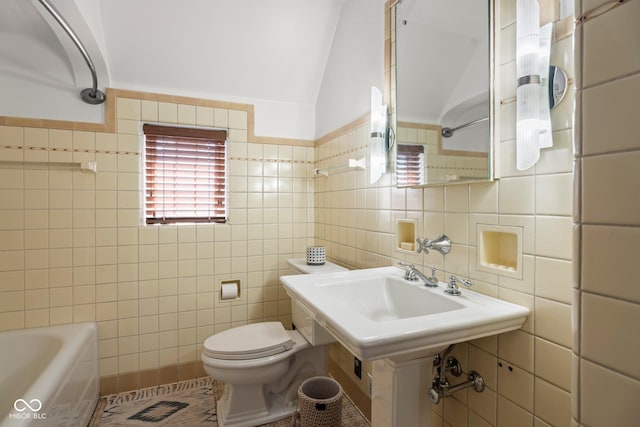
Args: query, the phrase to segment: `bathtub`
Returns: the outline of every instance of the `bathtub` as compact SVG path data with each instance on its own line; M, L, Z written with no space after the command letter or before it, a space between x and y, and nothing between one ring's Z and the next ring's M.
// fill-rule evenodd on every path
M52 426L86 426L98 401L99 395L99 378L97 352L97 328L95 323L80 323L58 326L0 332L0 427L17 426L47 427Z

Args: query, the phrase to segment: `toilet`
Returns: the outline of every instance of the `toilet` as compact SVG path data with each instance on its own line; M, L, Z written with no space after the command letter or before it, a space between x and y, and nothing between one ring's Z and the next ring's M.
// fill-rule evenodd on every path
M214 379L225 383L225 389L222 396L217 403L217 422L220 427L249 427L267 423L289 416L296 410L298 388L303 381L313 376L327 375L327 363L328 345L311 345L298 330L285 330L281 322L261 322L232 328L210 336L204 341L201 359L206 373ZM298 274L308 274L344 271L347 269L327 261L324 265L307 265L305 259L290 259L287 264Z

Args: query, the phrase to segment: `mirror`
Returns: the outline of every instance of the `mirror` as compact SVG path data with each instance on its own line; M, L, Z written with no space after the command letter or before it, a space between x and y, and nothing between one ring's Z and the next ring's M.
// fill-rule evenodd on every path
M491 147L490 22L490 2L474 0L400 0L395 7L396 103L396 176L398 187L491 179Z

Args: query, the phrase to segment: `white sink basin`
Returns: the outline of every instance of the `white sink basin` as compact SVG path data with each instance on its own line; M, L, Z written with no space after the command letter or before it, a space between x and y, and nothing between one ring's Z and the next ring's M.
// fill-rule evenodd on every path
M346 310L354 310L360 315L372 321L379 322L437 314L464 308L464 306L443 293L432 293L426 294L424 287L408 282L401 277L378 276L364 280L341 279L329 284L318 285L322 294L339 304Z
M310 320L298 318L301 314L309 317L363 361L391 357L414 358L433 355L448 345L509 331L520 328L529 313L527 308L464 289L461 296L451 296L444 293L447 284L441 283L438 288L427 288L420 283L403 280L404 270L396 267L386 267L324 274L285 276L280 278L294 306L294 323L304 323Z

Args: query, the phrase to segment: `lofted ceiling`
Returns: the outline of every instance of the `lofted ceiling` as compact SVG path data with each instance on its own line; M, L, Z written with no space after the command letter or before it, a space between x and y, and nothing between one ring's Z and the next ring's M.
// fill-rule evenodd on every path
M73 82L74 78L71 65L61 45L52 29L29 1L11 0L3 3L3 11L0 15L0 73L19 76L53 84L69 84ZM43 64L48 64L44 68Z
M130 86L154 89L173 88L182 92L197 94L201 93L264 99L276 101L309 104L315 103L343 0L189 0L185 1L165 0L105 0L100 2L109 68L114 86Z
M49 0L61 13L78 34L96 64L100 90L109 87L244 102L262 101L314 108L344 0L79 0ZM0 21L0 88L7 96L0 103L0 114L29 116L48 118L83 120L86 108L78 106L78 117L65 117L75 106L66 107L65 96L77 102L77 91L91 85L90 73L77 51L36 0L4 0ZM41 93L43 106L37 106L33 99L34 93ZM96 113L94 121L101 121L101 113ZM21 113L22 104L28 113Z

